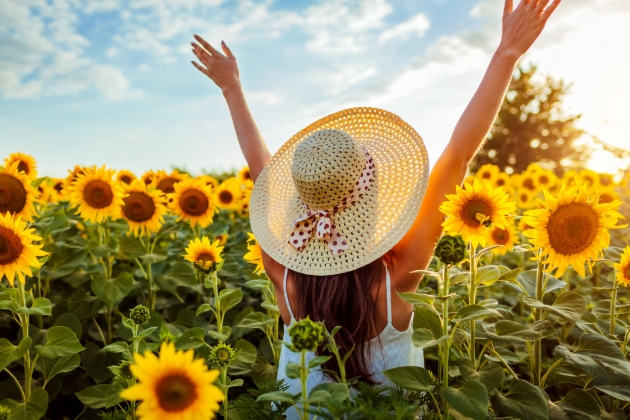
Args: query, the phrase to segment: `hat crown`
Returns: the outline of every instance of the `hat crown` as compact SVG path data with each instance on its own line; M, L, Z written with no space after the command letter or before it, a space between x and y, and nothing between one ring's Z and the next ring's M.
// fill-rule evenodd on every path
M360 145L345 131L333 129L322 129L311 134L298 144L294 152L291 170L294 184L302 201L311 209L329 209L339 204L353 189L360 176L365 165L365 155Z

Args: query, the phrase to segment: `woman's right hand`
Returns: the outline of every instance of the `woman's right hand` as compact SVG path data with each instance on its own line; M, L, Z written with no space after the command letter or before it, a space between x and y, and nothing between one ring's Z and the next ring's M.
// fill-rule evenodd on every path
M224 95L232 90L240 88L239 72L236 59L226 44L222 41L222 49L225 55L214 48L200 36L194 35L195 39L200 43L191 42L193 52L201 63L201 65L194 61L191 62L198 70L210 78L222 91Z

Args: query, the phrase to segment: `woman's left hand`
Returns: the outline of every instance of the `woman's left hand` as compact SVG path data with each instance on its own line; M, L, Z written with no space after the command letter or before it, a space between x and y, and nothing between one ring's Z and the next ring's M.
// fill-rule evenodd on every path
M550 0L522 0L516 9L517 10L513 10L513 0L506 0L504 8L502 36L499 48L518 57L522 55L531 47L542 31L548 19L560 3L561 0L555 0L550 4Z

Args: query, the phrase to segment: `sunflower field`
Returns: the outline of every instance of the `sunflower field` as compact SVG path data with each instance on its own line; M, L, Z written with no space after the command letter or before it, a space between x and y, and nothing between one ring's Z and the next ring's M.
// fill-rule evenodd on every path
M433 260L416 292L398 295L415 306L413 343L425 351L425 367L401 367L384 371L392 386L369 386L345 375L345 358L334 341L338 328L304 319L289 329L295 351L305 354L324 342L326 351L308 362L287 365L287 375L305 382L307 374L332 358L339 365L337 382L316 386L310 393L290 394L285 383L275 380L284 333L273 286L265 274L260 249L249 229L248 206L253 184L247 167L235 174L193 176L183 172L150 171L139 177L128 171L76 166L64 180L38 175L34 158L15 152L0 167L0 420L73 419L281 419L290 407L301 419L551 419L620 420L630 416L630 232L624 219L630 218L630 175L567 170L561 177L533 163L521 174L508 174L486 164L442 203L445 233L438 243Z

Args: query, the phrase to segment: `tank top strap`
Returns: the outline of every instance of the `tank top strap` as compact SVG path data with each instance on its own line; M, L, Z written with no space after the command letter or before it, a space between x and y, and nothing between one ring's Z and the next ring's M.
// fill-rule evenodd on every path
M293 314L289 300L287 290L287 285L288 269L289 268L285 267L284 277L283 284L284 294L286 305L288 309L291 319L291 321L295 320L294 314Z
M388 325L392 325L392 312L391 291L391 284L390 275L386 264L385 263L386 277L386 289L387 311L387 321Z

